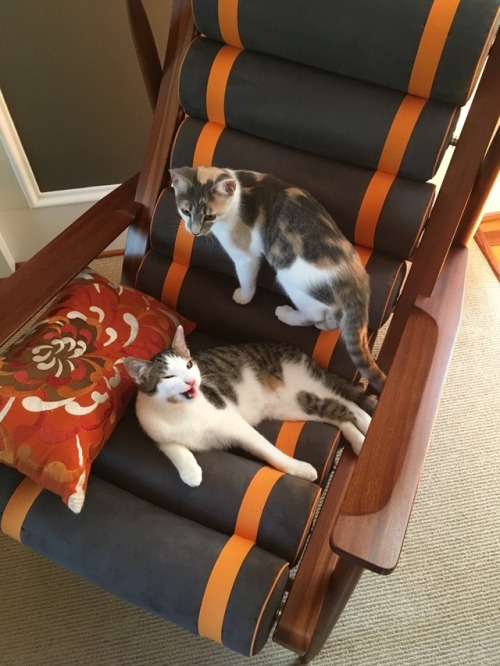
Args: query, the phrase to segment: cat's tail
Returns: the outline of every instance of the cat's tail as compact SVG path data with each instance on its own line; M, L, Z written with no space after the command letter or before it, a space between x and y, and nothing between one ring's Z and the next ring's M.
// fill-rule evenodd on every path
M372 355L368 342L367 323L361 322L357 318L351 317L345 311L341 326L343 339L347 350L354 364L361 374L377 392L381 391L386 380L386 376L378 366Z
M324 372L324 383L332 392L338 394L342 397L356 404L367 413L372 416L378 403L378 398L374 395L366 392L361 386L333 373L328 372Z

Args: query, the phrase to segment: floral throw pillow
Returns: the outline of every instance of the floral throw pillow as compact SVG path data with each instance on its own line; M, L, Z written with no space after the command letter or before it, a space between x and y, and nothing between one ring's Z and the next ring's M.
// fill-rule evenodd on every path
M92 462L110 435L134 393L133 383L124 368L122 360L127 355L148 359L169 345L178 325L182 324L188 334L195 325L153 298L134 289L114 285L98 274L88 269L75 278L61 293L57 301L23 338L8 349L0 359L0 462L13 466L42 486L60 495L65 503L76 513L81 512Z

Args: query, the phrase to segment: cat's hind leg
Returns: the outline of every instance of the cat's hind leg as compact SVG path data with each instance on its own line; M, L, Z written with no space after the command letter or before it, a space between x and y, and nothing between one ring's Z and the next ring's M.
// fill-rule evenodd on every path
M286 473L314 482L317 478L317 473L314 467L306 462L297 460L285 454L275 447L249 424L242 419L238 422L236 431L231 428L228 432L229 438L234 441L235 436L239 446L256 457L266 462L273 467Z
M276 307L275 314L278 319L289 326L307 326L312 325L315 323L314 319L311 319L307 314L288 305L284 305Z
M281 321L291 326L307 326L312 325L319 326L323 325L330 330L336 328L334 313L330 314L331 308L313 298L308 294L299 290L291 290L287 293L296 307L296 309L288 305L278 306L275 311L277 318Z
M355 403L346 401L339 396L320 397L314 392L303 390L298 392L296 398L298 405L303 412L303 419L321 421L336 426L350 443L354 452L359 455L372 418Z
M292 326L306 326L313 325L326 330L332 330L339 327L339 318L342 314L335 306L333 302L333 292L330 284L331 280L330 272L312 266L298 257L289 268L277 270L277 278L294 305L295 309L288 305L280 306L274 312L280 321Z

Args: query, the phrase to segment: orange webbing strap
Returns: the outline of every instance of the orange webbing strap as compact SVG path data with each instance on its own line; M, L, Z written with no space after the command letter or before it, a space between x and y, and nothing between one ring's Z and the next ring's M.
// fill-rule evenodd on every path
M173 261L167 272L162 289L161 301L173 309L177 309L177 304L181 287L190 264L194 238L185 228L183 221L180 221L174 245ZM193 157L193 166L211 165L213 159L213 155L219 139L224 129L224 126L209 122L203 128L198 138Z
M327 368L329 364L336 345L340 336L340 332L338 329L331 331L321 331L316 342L312 355L312 357L319 365L325 369ZM366 267L373 250L364 247L354 246L364 267Z
M362 245L373 246L375 230L382 208L399 168L412 133L421 112L430 94L435 76L451 25L455 16L460 0L434 0L426 21L411 73L408 91L411 94L405 97L395 117L383 148L377 171L370 182L359 210L355 232L355 242Z
M423 98L406 95L401 104L395 116L385 142L378 165L378 170L393 174L397 174L413 131L420 115L424 107L428 100Z
M302 430L305 424L305 421L286 421L282 424L275 443L275 447L287 455L293 457L295 453L296 447Z
M367 188L357 216L355 231L355 244L373 248L376 228L385 201L398 172L407 147L413 131L427 100L406 95L401 103L395 116L383 147L377 168Z
M420 41L409 82L408 93L426 98L430 97L432 87L446 41L454 18L461 0L434 0L428 15Z
M233 535L224 546L213 568L206 586L199 612L198 623L198 631L200 635L222 643L222 630L224 618L233 587L244 561L254 544L253 542L240 536Z
M223 41L233 46L243 48L239 34L238 21L238 0L218 0L218 13L219 27Z
M246 491L241 503L234 531L237 535L254 542L256 541L261 518L267 501L272 490L284 473L267 466L263 466L255 475L251 481Z
M21 534L22 526L29 511L36 499L43 489L43 488L30 479L26 477L16 489L10 498L4 510L0 525L0 528L2 532L21 542Z
M233 63L241 51L230 46L223 46L215 58L211 68L207 85L206 102L209 121L203 128L199 135L193 158L193 166L210 166L213 161L213 157L217 143L224 129L225 123L224 101L227 83ZM176 309L181 287L190 264L194 238L185 228L182 220L179 225L174 246L173 261L166 275L162 289L161 300L171 308Z
M212 164L215 150L220 137L225 128L224 126L213 122L208 122L203 128L198 138L193 157L193 167L204 166L209 166Z
M380 171L376 171L371 179L366 191L358 213L355 229L355 243L360 245L373 246L376 228L385 201L392 185L397 175Z
M231 46L225 45L220 49L215 58L210 71L208 79L206 95L206 105L207 115L209 120L225 126L225 98L228 80L231 70L236 59L242 50Z

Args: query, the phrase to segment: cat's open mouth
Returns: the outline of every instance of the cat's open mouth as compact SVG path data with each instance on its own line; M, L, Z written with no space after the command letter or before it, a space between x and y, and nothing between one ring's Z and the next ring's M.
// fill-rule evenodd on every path
M193 386L189 389L181 394L183 396L188 400L192 400L196 397L198 393L197 388Z

